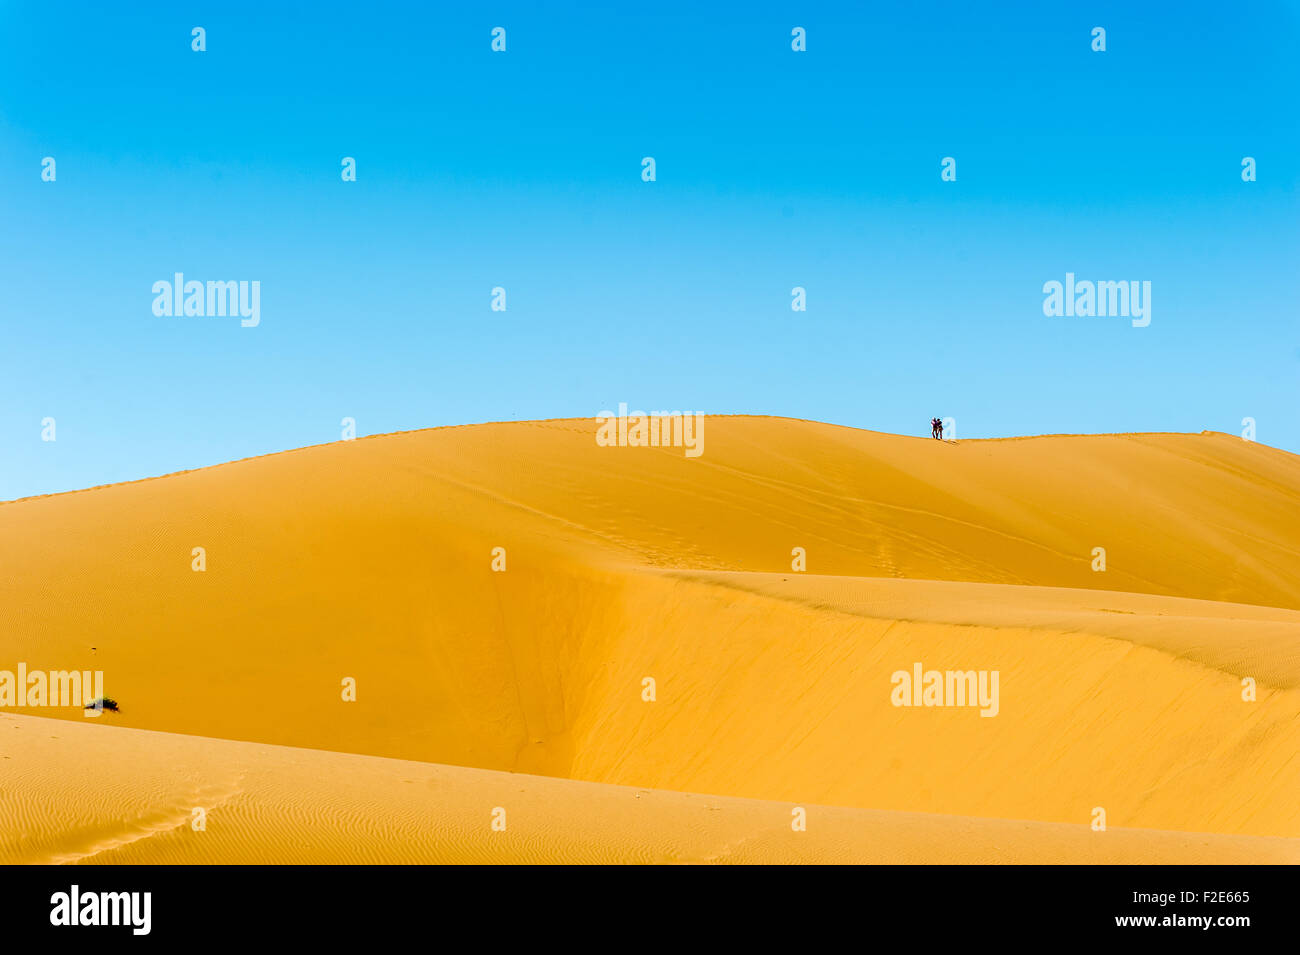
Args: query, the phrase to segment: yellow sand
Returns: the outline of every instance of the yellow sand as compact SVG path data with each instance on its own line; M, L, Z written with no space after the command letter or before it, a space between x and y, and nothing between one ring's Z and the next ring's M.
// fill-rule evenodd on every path
M90 721L77 710L26 709L0 723L0 834L10 861L707 861L1300 861L1300 458L1223 434L1064 436L948 444L781 418L707 418L701 458L670 448L598 448L592 420L477 425L357 439L153 479L0 505L0 669L99 669L122 711ZM890 675L918 661L928 669L999 670L1000 712L892 706ZM211 805L206 832L189 830L190 809ZM790 808L808 807L808 831L791 832ZM507 833L490 831L492 807L508 809ZM1091 831L1094 806L1105 808L1109 832ZM807 573L791 570L792 548L807 550ZM492 548L506 548L506 572L492 572ZM192 571L192 548L206 548L207 571ZM357 702L340 698L343 679L356 679ZM1256 681L1256 701L1242 701L1242 678ZM1106 571L1092 570L1095 547L1106 548ZM642 700L645 677L656 681L656 701Z
M13 765L7 785L24 795L0 800L0 822L7 836L0 846L0 863L177 864L181 863L762 862L843 862L1052 863L1062 860L1105 863L1300 863L1298 840L1119 829L1094 834L1090 827L792 804L617 786L389 759L16 717L0 717L0 738ZM804 809L808 829L795 833L790 825L794 808ZM494 810L505 829L493 829Z

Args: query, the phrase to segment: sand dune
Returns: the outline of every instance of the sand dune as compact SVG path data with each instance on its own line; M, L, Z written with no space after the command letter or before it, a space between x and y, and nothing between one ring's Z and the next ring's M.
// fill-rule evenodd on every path
M1079 826L875 811L807 805L807 831L792 831L792 804L578 782L544 777L82 724L56 724L36 718L0 716L0 750L17 765L0 803L0 863L124 864L339 863L768 863L831 862L1054 863L1062 858L1095 863L1300 863L1300 840L1117 829L1101 833ZM505 830L493 830L494 811L504 820Z
M1221 434L1069 436L946 444L782 418L707 418L704 456L688 459L679 448L598 448L593 421L524 422L436 429L313 447L165 477L0 504L0 668L98 669L123 710L91 722L75 710L23 709L0 734L4 842L13 861L109 856L119 861L374 860L933 860L937 861L1294 860L1300 806L1300 458ZM1002 700L995 719L968 708L893 707L890 675L917 662L936 669L999 670ZM490 794L519 783L525 803L547 818L504 853L481 824ZM234 824L276 832L240 848L178 824L174 811L198 799L221 802ZM98 796L78 774L78 759L122 769ZM789 807L818 806L825 830L790 833ZM47 726L61 746L2 748ZM1086 828L1096 806L1105 807L1111 832ZM791 571L794 547L806 549L807 573ZM191 570L193 547L206 549L206 571ZM1257 700L1242 701L1242 678L1257 682ZM356 702L341 699L343 678L356 680ZM494 547L505 548L507 570L492 571ZM1093 571L1093 548L1106 548L1106 571ZM656 700L642 699L644 678L655 679ZM731 808L700 816L703 799Z

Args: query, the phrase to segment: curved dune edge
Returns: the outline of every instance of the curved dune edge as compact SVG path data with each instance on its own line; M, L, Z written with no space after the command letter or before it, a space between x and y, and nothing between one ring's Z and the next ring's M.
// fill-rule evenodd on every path
M814 574L662 570L665 576L731 588L815 609L878 620L972 628L1013 628L1066 633L1084 633L1157 649L1173 658L1189 660L1237 677L1250 676L1271 689L1300 689L1300 611L1235 603L1102 590L944 581L840 577Z
M1082 826L806 805L807 831L792 831L792 804L636 788L111 727L0 716L0 752L17 772L6 772L0 819L5 834L0 863L88 864L613 863L793 863L1102 864L1144 863L1223 864L1300 863L1300 840L1113 828L1099 833ZM506 831L492 831L493 811L505 809ZM202 832L192 828L196 806L207 811Z

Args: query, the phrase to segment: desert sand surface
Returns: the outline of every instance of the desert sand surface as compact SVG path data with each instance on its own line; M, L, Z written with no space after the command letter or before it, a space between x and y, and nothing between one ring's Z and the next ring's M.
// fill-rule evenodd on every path
M134 482L0 504L0 669L99 670L122 710L89 720L78 708L7 708L0 724L0 850L7 862L821 861L920 862L1300 862L1300 457L1222 434L1097 435L940 442L782 418L707 417L702 457L674 448L598 447L591 419L468 425L338 442ZM992 719L971 707L897 707L891 699L891 674L922 662L926 669L999 671L1001 699ZM807 831L790 829L794 806L808 810ZM506 809L507 831L491 829L493 808ZM208 811L205 831L190 828L193 808ZM1096 807L1106 810L1106 832L1090 828ZM205 548L206 570L193 570L193 548ZM1094 571L1094 548L1105 548L1106 570ZM806 553L806 571L792 569L793 549ZM355 680L356 701L343 700L343 680Z
M1120 829L1097 835L1084 826L805 805L807 831L792 831L790 804L619 786L382 758L6 716L0 719L5 754L16 765L0 801L0 824L11 835L0 848L0 863L77 864L626 863L1052 863L1064 856L1090 863L1294 863L1300 860L1297 840ZM505 829L490 828L493 810L504 810ZM194 829L195 806L207 812L201 829Z

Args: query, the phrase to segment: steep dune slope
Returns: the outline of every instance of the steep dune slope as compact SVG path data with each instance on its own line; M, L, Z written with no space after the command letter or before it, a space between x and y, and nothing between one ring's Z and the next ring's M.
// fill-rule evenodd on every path
M603 626L622 635L608 670L589 684L602 703L584 708L574 729L576 756L570 775L601 781L875 808L1081 823L1102 806L1112 825L1300 836L1300 688L1300 612L1089 591L1062 591L1027 599L1021 589L997 585L765 575L673 574L628 587L617 615ZM891 703L891 675L920 663L927 669L1000 672L998 715L981 718L978 707L902 708ZM657 702L645 704L636 692L644 675L657 679ZM1243 701L1241 678L1256 680L1256 701ZM942 619L953 612L970 615L960 624Z

